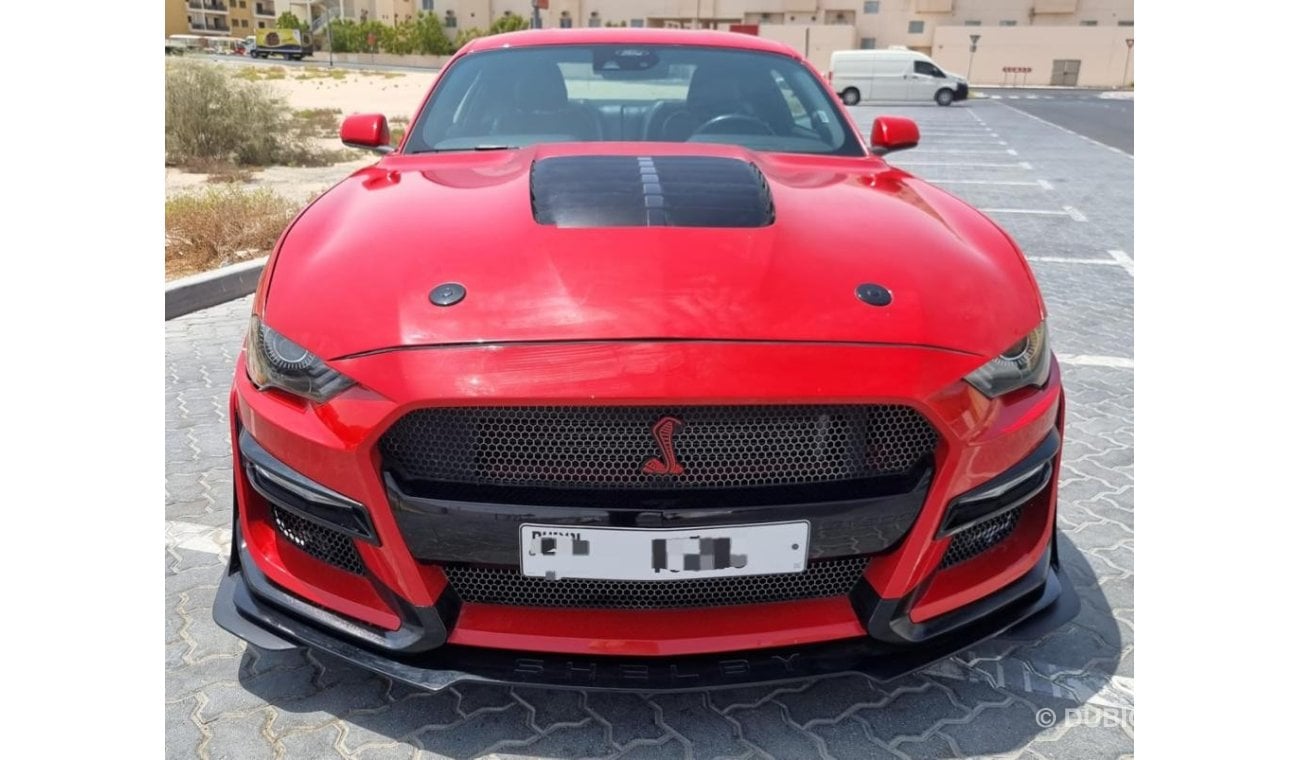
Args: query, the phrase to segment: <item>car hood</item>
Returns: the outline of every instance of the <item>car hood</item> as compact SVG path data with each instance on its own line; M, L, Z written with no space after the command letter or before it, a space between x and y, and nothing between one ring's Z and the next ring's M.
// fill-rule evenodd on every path
M268 324L327 360L398 347L541 341L687 340L850 342L927 346L986 355L1002 351L1042 320L1042 302L1024 259L1005 235L982 215L950 196L876 159L761 154L726 145L642 144L546 145L517 150L390 156L342 181L305 210L287 232L269 266L269 281L255 306ZM591 226L570 228L537 222L530 180L534 163L551 157L592 156L714 156L752 162L770 193L775 221L752 227ZM463 300L449 307L431 304L430 292L443 283L458 283L466 289ZM868 305L856 295L862 284L880 285L893 296L887 305Z

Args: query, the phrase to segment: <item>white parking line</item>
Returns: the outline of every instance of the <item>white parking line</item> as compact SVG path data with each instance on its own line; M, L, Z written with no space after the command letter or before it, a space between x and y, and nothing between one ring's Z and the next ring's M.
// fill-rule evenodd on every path
M916 150L912 151L911 155L1001 155L1005 153L1010 153L1016 155L1009 149L997 149L989 150L967 149L941 150Z
M1040 179L1036 182L1045 190L1051 191L1055 189L1051 183L1044 179Z
M167 520L165 524L166 544L167 548L178 548L210 554L224 554L229 552L231 541L231 529L224 527L217 527L189 522Z
M1109 250L1108 253L1118 265L1123 267L1130 275L1134 275L1134 261L1127 253L1121 250Z
M1111 259L1091 259L1064 257L1043 257L1027 256L1026 259L1031 262L1048 263L1073 264L1110 266L1122 266L1121 262Z
M1039 209L997 208L981 208L980 212L989 213L1023 214L1057 216L1067 216L1077 221L1087 221L1086 217L1071 207L1066 207L1061 210Z
M926 181L932 184L953 184L976 185L1010 186L1043 187L1043 181L1025 181L964 179L926 178ZM1049 184L1045 189L1050 190L1052 189Z
M1007 142L1000 140L957 140L943 139L942 144L946 146L951 145L998 145L1005 146ZM925 137L923 134L923 141Z
M1134 362L1132 358L1108 356L1087 355L1057 354L1057 358L1060 363L1072 366L1089 366L1134 369Z
M1022 115L1039 122L1075 136L1095 145L1119 154L1132 160L1134 156L1120 149L1105 144L1069 129L1021 110L1005 104L999 104L1012 109Z
M947 162L907 161L905 165L914 166L933 166L956 167L987 168L1010 168L1033 169L1026 162L1014 163L982 163L960 162ZM900 164L905 162L898 161Z

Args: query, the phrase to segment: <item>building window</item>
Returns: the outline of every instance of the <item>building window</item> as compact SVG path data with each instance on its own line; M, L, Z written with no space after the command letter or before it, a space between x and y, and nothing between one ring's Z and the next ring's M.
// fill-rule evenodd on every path
M1017 25L1017 21L1013 20L999 20L999 26L1008 27L1012 27Z
M434 4L433 0L422 0L422 10L426 12L432 12L434 9Z
M457 28L457 18L453 10L448 10L445 15L443 25L446 28Z
M964 23L965 26L981 26L982 22L979 20L966 20Z
M924 21L914 20L909 22L908 27L908 34L919 34L924 32Z
M258 21L258 28L261 29L267 28L264 21Z
M1121 20L1118 22L1118 26L1125 27L1134 27L1134 20Z
M1082 20L1080 23L1081 26L1089 27L1093 27L1098 26L1098 22L1095 20Z
M561 12L561 16L559 20L559 28L573 28L573 21L568 10Z
M590 15L588 21L588 27L601 27L601 21L598 12L593 11Z
M645 19L630 19L630 26L633 28L643 28L645 25Z
M876 38L869 37L865 37L860 39L860 49L875 49L876 45Z
M880 4L878 0L867 0L863 5L863 12L866 14L878 14L880 9Z

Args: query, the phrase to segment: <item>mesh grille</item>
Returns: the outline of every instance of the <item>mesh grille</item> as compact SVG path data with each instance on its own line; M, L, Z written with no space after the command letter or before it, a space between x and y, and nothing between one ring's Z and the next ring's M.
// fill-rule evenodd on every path
M385 465L403 478L478 485L602 489L717 489L836 482L904 473L933 452L937 436L927 421L912 408L898 405L635 407L514 407L422 409L403 416L380 440ZM661 464L664 456L651 429L667 416L680 421L670 438L673 454L681 466L681 474L649 475L642 470L652 459Z
M1005 539L1013 532L1021 514L1021 508L1018 507L1007 512L974 525L955 534L942 560L941 569L966 561L991 548Z
M340 532L307 520L291 512L272 505L271 510L273 520L278 531L288 540L312 557L352 573L363 574L364 567L352 539Z
M787 574L660 581L624 581L573 579L550 580L522 575L515 569L462 565L443 566L451 585L463 601L516 606L606 609L664 609L739 605L841 596L847 595L861 576L867 560L863 556L810 563L804 572Z

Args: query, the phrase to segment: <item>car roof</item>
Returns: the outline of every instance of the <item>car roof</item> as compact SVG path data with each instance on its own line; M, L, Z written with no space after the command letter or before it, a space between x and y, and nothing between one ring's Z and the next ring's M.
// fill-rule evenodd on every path
M620 44L649 44L718 47L776 53L802 60L802 55L790 45L752 35L718 31L648 28L584 28L529 30L493 35L472 40L462 50L463 54L514 47L561 45Z

